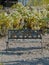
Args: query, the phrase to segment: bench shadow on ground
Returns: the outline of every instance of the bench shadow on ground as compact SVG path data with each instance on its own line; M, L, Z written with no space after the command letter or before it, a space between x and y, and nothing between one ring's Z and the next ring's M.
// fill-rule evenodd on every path
M9 61L8 60L4 62L2 62L4 65L49 65L49 57L35 58L30 60L15 60L15 61L12 61L13 60ZM41 47L28 47L28 48L24 48L25 47L9 48L9 49L7 49L8 50L8 52L6 52L6 49L2 50L2 52L0 52L0 54L3 54L3 55L21 55L24 54L24 53L21 52L20 53L14 53L15 51L28 51L28 50L33 50L34 48L36 51L37 49L41 49ZM30 51L29 53L31 53ZM9 52L9 51L11 51Z
M6 65L49 65L49 57L45 57L41 58L36 58L29 61L30 60L24 61L25 60L18 61L20 60L16 61L12 61L2 62Z
M18 47L16 48L11 48L5 49L0 52L0 54L7 55L21 55L25 53L25 51L29 51L28 54L31 53L29 50L35 50L42 49L42 47L30 47L26 48L22 47ZM16 51L21 51L19 52L18 52ZM22 51L24 52L20 52Z

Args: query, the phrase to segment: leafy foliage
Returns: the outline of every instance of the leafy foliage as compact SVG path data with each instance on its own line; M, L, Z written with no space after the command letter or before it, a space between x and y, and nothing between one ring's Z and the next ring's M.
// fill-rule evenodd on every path
M10 9L12 9L11 13L10 11L8 15L8 13L4 11L0 12L0 34L2 35L6 35L8 29L14 29L19 30L25 28L23 27L28 28L29 28L33 30L40 30L40 29L44 30L46 26L47 27L48 26L47 22L49 22L49 6L48 8L49 5L46 6L48 7L43 8L45 7L39 7L33 6L35 7L31 6L23 6L22 3L16 3L18 4L14 4ZM36 1L37 0L35 0L35 1ZM48 20L45 20L46 19Z

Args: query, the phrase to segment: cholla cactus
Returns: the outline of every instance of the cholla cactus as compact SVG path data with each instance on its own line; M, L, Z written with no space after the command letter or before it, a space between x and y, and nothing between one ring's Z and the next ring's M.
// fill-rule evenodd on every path
M1 12L0 15L0 26L1 34L0 32L1 35L5 35L7 30L8 30L10 26L10 22L11 22L8 17L8 14L5 12Z
M23 28L22 22L23 23L24 22L22 17L20 13L16 11L13 11L10 15L13 19L13 24L12 22L13 26L14 29L19 29Z
M20 3L16 4L15 4L10 8L11 10L8 15L7 12L1 12L0 15L0 34L1 34L5 35L7 30L10 29L14 29L18 30L23 29L24 26L32 29L33 30L45 29L45 28L47 25L47 21L46 20L42 20L48 18L49 18L49 10L48 12L47 8L42 7L30 6L24 6Z

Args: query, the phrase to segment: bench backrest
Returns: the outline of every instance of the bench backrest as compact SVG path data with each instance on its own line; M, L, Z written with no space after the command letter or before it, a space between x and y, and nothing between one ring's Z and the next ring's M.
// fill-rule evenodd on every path
M41 30L35 30L37 31L33 30L28 29L30 30L26 29L23 29L25 30L8 30L8 39L42 39L41 32Z

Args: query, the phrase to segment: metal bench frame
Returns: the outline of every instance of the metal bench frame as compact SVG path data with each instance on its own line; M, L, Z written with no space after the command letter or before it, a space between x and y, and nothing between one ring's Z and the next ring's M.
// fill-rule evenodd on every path
M23 30L8 30L8 39L6 43L6 51L8 51L9 45L8 47L9 43L9 40L12 39L24 39L22 40L27 39L40 39L41 41L40 40L41 46L41 48L43 51L42 46L42 39L41 30L33 30L29 29L25 29Z

